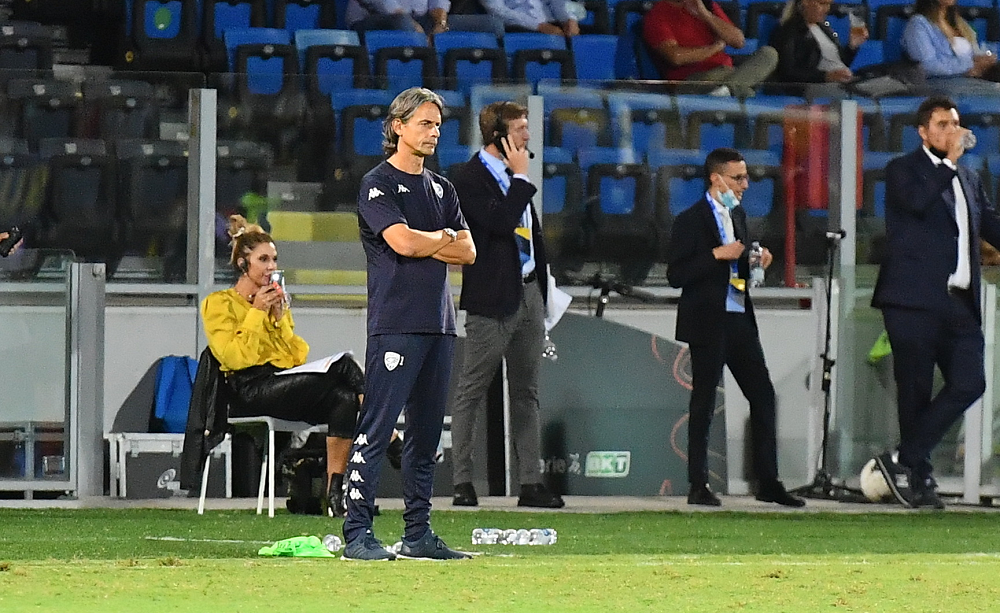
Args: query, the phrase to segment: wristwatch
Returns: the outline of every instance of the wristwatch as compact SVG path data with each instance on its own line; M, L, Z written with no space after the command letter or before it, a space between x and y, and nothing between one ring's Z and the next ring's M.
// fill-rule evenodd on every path
M453 229L445 227L447 228L443 228L443 232L451 238L450 242L455 242L457 239L457 232Z

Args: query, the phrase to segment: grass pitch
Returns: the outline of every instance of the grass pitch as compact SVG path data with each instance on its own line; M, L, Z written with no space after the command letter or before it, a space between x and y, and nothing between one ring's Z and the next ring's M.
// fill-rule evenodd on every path
M260 545L298 534L339 533L340 521L283 514L271 520L246 511L210 512L203 516L180 510L0 510L0 612L41 611L436 611L862 611L1000 611L1000 533L994 513L832 514L808 513L652 513L580 514L434 511L434 529L452 546L484 553L473 560L447 563L412 561L370 564L327 559L268 559L255 556ZM554 546L471 546L468 541L473 527L552 527L559 532ZM388 543L397 540L403 524L399 512L387 511L376 520L376 533Z

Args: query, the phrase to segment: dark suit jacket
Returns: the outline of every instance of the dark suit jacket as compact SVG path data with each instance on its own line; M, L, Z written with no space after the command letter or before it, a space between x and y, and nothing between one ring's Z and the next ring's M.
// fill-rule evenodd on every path
M668 250L668 280L671 286L682 289L677 316L676 339L693 344L711 343L719 340L724 330L723 321L726 311L726 300L730 276L730 261L715 260L711 249L723 245L711 204L704 197L695 204L679 214L673 223L672 234ZM746 212L740 205L731 211L735 237L747 244ZM746 249L738 262L738 276L746 280L750 274ZM747 314L756 325L750 295L747 291L745 306Z
M778 51L779 62L772 79L779 81L793 83L824 83L826 78L825 73L818 68L821 58L821 51L818 43L801 15L796 12L788 21L780 25L773 31L768 43ZM840 44L837 34L825 22L817 25L838 46L841 59L849 68L857 52L848 46Z
M872 301L872 307L900 307L942 311L948 308L947 279L956 269L958 230L955 218L955 201L951 180L955 173L943 164L936 167L922 148L892 160L886 167L886 254L880 269ZM977 306L980 299L980 236L995 247L1000 245L1000 221L975 172L959 165L958 175L969 208L971 286Z
M463 282L459 307L469 313L498 319L510 316L517 312L523 293L520 256L514 233L523 212L538 189L523 179L512 179L510 188L505 196L495 178L481 161L478 152L470 160L453 168L449 176L458 194L461 209L469 226L477 253L475 264L463 266ZM543 298L547 300L547 264L545 246L538 218L532 205L532 236L537 277Z

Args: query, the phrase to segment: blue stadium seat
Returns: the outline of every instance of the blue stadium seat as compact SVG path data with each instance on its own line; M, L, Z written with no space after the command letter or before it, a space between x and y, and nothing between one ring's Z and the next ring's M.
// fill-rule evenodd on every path
M609 9L609 3L605 0L583 0L581 3L587 11L585 17L578 22L580 28L581 34L597 34L599 35L611 33L611 23Z
M86 80L82 83L85 120L86 124L81 131L81 135L101 139L112 142L122 139L134 139L138 138L155 139L159 137L160 117L154 86L143 81L105 80Z
M505 81L507 74L507 58L499 47L496 36L483 32L447 31L434 36L434 48L438 59L442 85L447 88L468 93L474 85Z
M862 159L863 181L862 216L872 217L883 220L885 216L885 167L891 159L898 156L898 153L865 152Z
M771 33L777 26L785 3L769 0L752 2L747 6L746 29L746 37L761 40L769 40Z
M923 99L919 97L908 97L883 98L879 103L884 120L888 128L888 137L885 150L892 151L908 151L916 148L922 141L917 133L916 124L916 111Z
M169 70L192 71L200 70L202 62L198 37L201 5L198 0L125 0L126 11L125 54L127 70Z
M884 41L889 44L883 46L883 57L886 62L893 62L902 59L903 55L901 43L906 23L913 14L913 7L908 4L888 4L879 7L875 13L875 28L873 32L875 39Z
M676 101L681 123L684 127L685 141L688 148L710 150L720 147L729 147L744 148L750 144L750 133L749 122L746 112L740 102L733 99L710 96L682 95L677 97Z
M236 73L236 48L242 45L291 45L291 35L286 30L254 27L255 28L238 28L228 29L223 32L223 38L227 54L228 70Z
M665 148L682 148L684 142L678 113L673 98L658 94L636 93L613 93L608 95L608 105L616 132L615 135L620 144L643 154Z
M1000 153L1000 108L995 97L977 96L960 96L956 101L961 120L963 126L973 130L978 138L978 142L975 150L975 154L993 154Z
M263 0L203 0L203 18L202 41L206 51L205 60L205 68L211 72L222 72L226 70L227 62L226 46L223 40L224 31L231 29L261 28L265 26L265 9Z
M884 41L869 39L861 45L851 65L852 70L856 71L864 67L883 63L885 61L884 54Z
M615 80L615 60L619 38L615 35L590 34L592 35L579 35L571 39L571 45L575 64L576 78L581 81L590 80Z
M703 171L704 162L707 152L687 150L663 150L649 153L649 166L656 174L656 196L657 218L663 223L675 217L703 197L705 190Z
M383 30L369 30L363 33L363 42L370 56L376 85L397 92L416 86L434 86L438 74L436 58L433 49L428 47L425 35L415 32Z
M752 130L751 147L755 149L765 149L778 152L782 151L784 144L784 115L786 107L796 105L806 105L806 99L795 96L776 96L758 95L745 100L744 107Z
M652 194L652 183L649 168L634 151L611 148L582 148L578 153L579 166L585 177L586 216L590 224L587 257L616 263L620 266L623 282L627 284L642 284L652 264L663 254L662 235L655 221Z
M439 144L436 150L435 157L441 174L447 176L451 167L457 164L466 162L471 158L472 154L468 145L454 144Z
M565 38L561 36L536 33L513 33L505 35L503 43L505 53L511 58L510 75L512 79L529 83L533 85L543 79L572 80L576 78L572 54L567 48Z
M364 88L370 80L370 74L367 51L360 44L358 34L350 30L296 30L295 35L295 46L298 51L300 64L308 80L310 96L315 100L328 97L332 92L352 88Z
M336 10L334 0L276 0L274 8L273 23L274 27L296 32L300 30L333 29L337 28Z
M750 184L741 203L748 217L748 227L751 237L760 240L764 223L763 218L768 217L773 211L778 209L782 201L782 189L784 177L781 166L781 159L778 154L768 151L745 151L744 154L750 179Z
M539 84L539 94L543 96L545 133L548 139L547 145L565 148L574 151L582 147L597 146L607 147L612 144L610 123L603 95L598 91L586 88L548 88L543 84Z

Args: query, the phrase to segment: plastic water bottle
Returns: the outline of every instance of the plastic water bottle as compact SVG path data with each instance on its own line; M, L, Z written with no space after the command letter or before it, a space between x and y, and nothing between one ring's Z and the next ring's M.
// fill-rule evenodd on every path
M328 534L323 537L322 541L327 550L333 553L338 551L342 548L343 544L341 539L337 536L332 534Z
M762 261L763 249L758 241L753 241L748 255L749 265L750 287L756 288L764 285L764 269Z
M495 528L477 528L472 531L472 544L498 544L501 531Z
M517 529L477 528L472 531L472 544L479 545L547 545L556 544L557 534L554 529Z
M532 545L551 545L556 543L557 539L557 532L553 529L532 529L530 532L531 536L529 544Z

